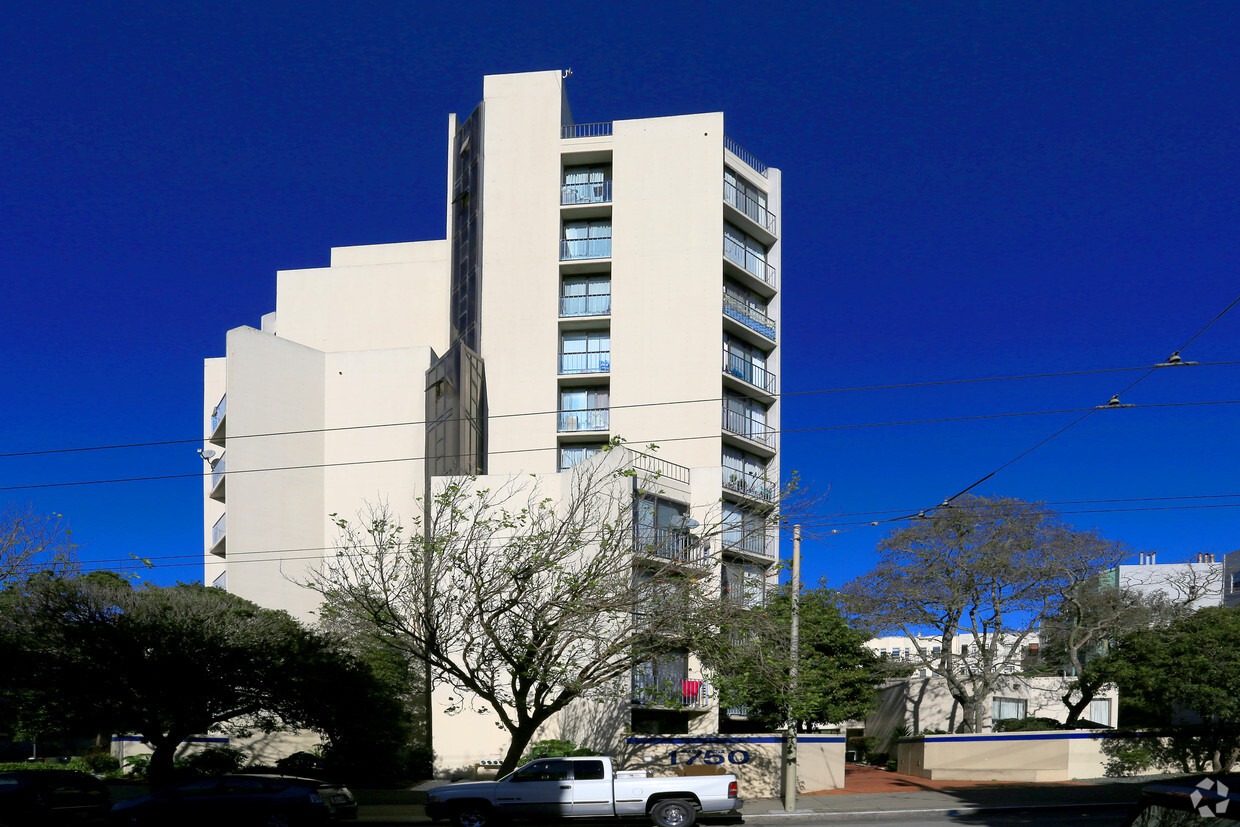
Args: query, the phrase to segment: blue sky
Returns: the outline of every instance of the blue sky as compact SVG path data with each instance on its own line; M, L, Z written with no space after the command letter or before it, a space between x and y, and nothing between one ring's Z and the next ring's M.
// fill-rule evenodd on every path
M784 462L825 498L807 517L806 576L840 583L870 567L875 545L893 526L867 524L929 507L996 471L975 493L1048 501L1073 521L1170 561L1239 547L1238 365L1162 368L1122 395L1134 408L1100 411L1013 463L1014 459L1121 390L1201 331L1182 357L1204 363L1240 362L1240 306L1216 319L1239 295L1240 5L1230 2L833 2L809 4L356 3L49 2L9 9L0 39L0 282L5 287L0 352L7 401L0 416L0 500L65 514L89 566L135 568L134 556L157 563L141 575L160 583L201 577L200 360L222 354L225 331L274 309L275 270L326 265L329 247L442 237L446 114L472 111L485 73L573 68L569 92L577 122L724 110L729 135L764 162L782 168ZM178 441L173 444L68 453L63 449ZM1038 374L1041 378L957 383Z

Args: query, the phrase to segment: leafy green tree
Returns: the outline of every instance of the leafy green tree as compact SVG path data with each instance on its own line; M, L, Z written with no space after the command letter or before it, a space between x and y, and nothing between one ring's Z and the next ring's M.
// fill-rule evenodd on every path
M844 588L847 607L860 623L878 632L908 636L915 665L943 678L952 697L963 709L963 729L974 732L982 731L988 697L1002 686L1010 672L1021 669L1026 646L1066 592L1120 561L1127 552L1120 544L1105 540L1095 531L1076 531L1046 506L1008 498L984 498L966 495L896 529L878 544L879 565ZM955 651L958 640L968 646L967 656ZM929 638L918 638L918 632L930 632Z
M0 683L24 721L57 718L62 727L137 732L153 750L150 766L151 782L159 786L171 781L175 749L187 738L227 723L270 731L285 727L309 727L346 739L350 724L325 699L354 694L349 700L377 716L384 711L374 700L383 694L369 690L368 671L327 637L302 627L285 612L265 609L224 591L195 584L135 589L107 577L64 579L42 576L6 593L0 638L16 666Z
M838 722L861 717L874 705L876 688L888 674L887 666L864 646L870 635L849 627L838 607L836 594L826 588L805 589L800 596L797 679L794 691L791 680L791 594L787 586L768 602L752 607L726 602L714 627L724 630L696 643L699 656L712 673L716 692L724 708L747 707L749 717L774 730L795 721L802 730L809 724Z
M1119 685L1122 725L1178 729L1170 744L1176 752L1175 756L1161 755L1163 760L1171 756L1186 771L1226 772L1240 760L1240 670L1240 608L1209 607L1180 618L1164 628L1132 632L1120 639L1115 649L1097 665L1101 674Z

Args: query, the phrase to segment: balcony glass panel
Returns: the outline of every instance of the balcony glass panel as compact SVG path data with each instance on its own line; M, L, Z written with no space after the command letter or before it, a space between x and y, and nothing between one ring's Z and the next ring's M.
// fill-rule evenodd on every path
M611 168L608 164L598 166L565 167L561 201L562 205L606 203L611 201Z
M565 317L600 315L609 315L611 305L610 276L602 275L565 277L562 283L560 303L560 316Z
M559 359L559 374L597 373L608 372L610 365L610 337L608 332L580 331L582 332L566 332L561 338L561 351Z
M566 432L606 431L609 427L609 409L595 409L564 411L560 411L558 417L558 431Z
M775 321L752 303L725 292L723 299L723 311L725 315L737 321L773 341L776 339Z
M564 222L564 235L561 247L561 260L593 259L611 257L611 220L607 219Z
M218 486L223 481L226 469L226 455L220 458L212 467L211 484L212 491Z
M227 514L223 514L212 527L212 546L218 545L221 540L226 536L226 520Z
M213 433L218 429L226 414L226 395L224 395L213 409L211 419L211 429Z
M559 470L563 471L571 468L577 464L595 455L603 450L604 444L596 444L574 445L561 447L559 453Z

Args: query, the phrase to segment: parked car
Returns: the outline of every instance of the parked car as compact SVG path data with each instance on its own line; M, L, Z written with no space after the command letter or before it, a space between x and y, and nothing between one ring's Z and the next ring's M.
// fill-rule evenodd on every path
M344 786L314 779L266 774L234 774L187 782L114 805L110 823L116 827L161 827L189 827L193 825L217 825L271 827L297 827L328 824L336 821L357 819L357 805L351 792Z
M1125 823L1125 827L1179 827L1186 824L1192 827L1240 826L1240 774L1197 777L1149 785L1143 788L1140 800L1134 813Z
M90 774L71 770L51 769L0 771L0 823L6 827L45 827L71 825L103 824L106 820L111 804L109 792L105 784Z
M652 778L644 771L614 771L610 758L602 756L539 759L496 781L460 783L436 787L428 791L427 815L433 820L449 819L458 827L482 827L499 819L512 818L547 820L559 818L647 817L658 827L691 827L699 813L717 815L739 811L743 803L738 797L738 783L734 774Z

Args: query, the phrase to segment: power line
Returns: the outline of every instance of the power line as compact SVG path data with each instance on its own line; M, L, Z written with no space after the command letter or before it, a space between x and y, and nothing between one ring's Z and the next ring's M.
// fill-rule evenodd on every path
M899 426L987 420L1048 415L1066 413L1080 413L1082 409L1051 410L923 419L785 429L769 429L763 433L779 435ZM197 478L202 479L215 472L205 472L30 484L13 486L0 486L0 491L10 491ZM230 469L224 472L225 476L243 474L306 470L363 465L423 461L427 458L423 456L400 457L249 469ZM1240 404L1240 400L1216 400L1203 402L1158 403L1130 406L1135 409L1206 406ZM641 441L653 444L662 444L720 438L721 431L703 435L672 437ZM488 455L527 453L554 450L555 445L490 451ZM970 490L995 475L996 470L964 491ZM1067 429L1059 429L1057 435Z
M798 391L786 391L769 395L780 398L888 390L910 389L1032 379L1064 377L1154 370L1148 366L1013 375L1009 376L938 380L921 382ZM0 459L140 448L199 443L205 440L201 435L190 438L45 449L0 453ZM254 434L227 435L227 440L237 440L414 426L429 424L427 420L407 421L267 432ZM696 399L616 405L609 406L609 410L632 409L721 402L722 396ZM541 410L489 415L488 420L532 416L558 415L559 410ZM1223 361L1206 363L1193 363L1194 367L1236 366L1240 361ZM441 422L460 422L463 418L446 418Z

